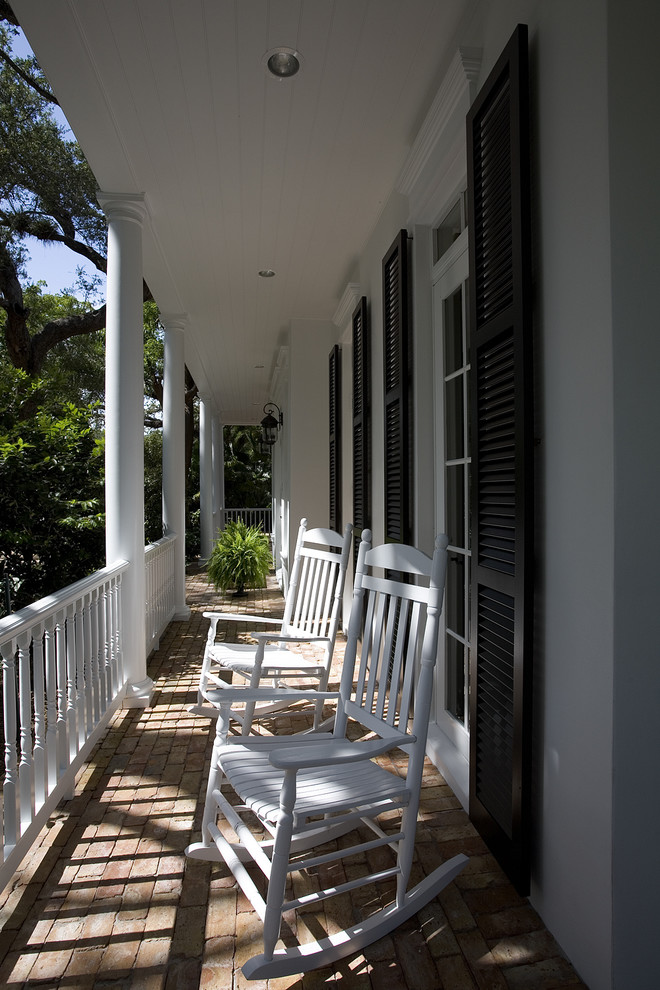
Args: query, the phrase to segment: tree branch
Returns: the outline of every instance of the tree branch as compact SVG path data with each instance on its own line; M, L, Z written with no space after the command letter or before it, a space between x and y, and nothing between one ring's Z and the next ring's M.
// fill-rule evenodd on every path
M95 332L104 328L106 320L106 308L105 304L101 307L87 313L66 317L62 317L49 322L36 334L30 340L31 349L29 365L24 369L33 375L38 374L49 351L59 343L72 337L79 336Z
M104 256L88 245L66 235L54 234L54 236L48 238L49 241L63 244L71 250L90 261L99 271L106 273L107 269L107 261Z
M0 20L6 21L16 27L20 27L19 22L10 5L6 0L0 0Z
M40 96L48 102L59 107L59 102L51 92L45 89L28 73L24 70L2 49L0 49L0 58L9 65L14 72L18 75ZM0 6L0 14L2 8Z
M26 370L30 357L31 343L27 323L28 310L24 306L23 292L20 283L15 263L8 250L6 243L0 241L0 304L6 311L7 315L4 334L9 354L12 362L16 367Z

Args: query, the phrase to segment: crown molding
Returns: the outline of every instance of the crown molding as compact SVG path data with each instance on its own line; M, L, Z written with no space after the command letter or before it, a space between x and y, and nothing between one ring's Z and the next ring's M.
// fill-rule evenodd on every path
M481 49L460 47L456 53L427 115L419 131L397 181L396 186L397 191L408 197L412 194L435 151L456 123L457 110L464 116L467 96L467 107L472 101L472 89L477 79L481 64Z
M361 297L361 287L359 283L348 283L345 289L335 313L332 318L333 324L339 328L343 328L348 320L351 316Z

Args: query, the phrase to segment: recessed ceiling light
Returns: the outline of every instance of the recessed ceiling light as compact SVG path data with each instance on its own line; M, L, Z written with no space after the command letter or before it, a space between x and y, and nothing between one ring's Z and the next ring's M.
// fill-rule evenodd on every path
M279 79L289 78L295 75L300 69L302 60L299 52L291 48L280 47L269 50L263 58L270 73Z
M263 269L258 272L258 275L263 278L270 278L274 277L276 273L271 269Z

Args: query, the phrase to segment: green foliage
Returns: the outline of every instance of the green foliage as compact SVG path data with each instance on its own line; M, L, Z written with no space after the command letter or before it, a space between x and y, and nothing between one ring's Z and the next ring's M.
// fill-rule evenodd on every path
M224 426L225 492L225 502L228 507L237 508L261 508L270 504L271 494L270 455L262 455L260 447L261 431L258 426Z
M0 419L0 554L10 578L14 608L18 609L87 575L104 565L104 533L103 438L95 423L95 410L82 409L66 402L58 414L42 408L28 420L12 420L5 408ZM2 377L6 382L8 369L4 367ZM38 390L38 381L30 383ZM14 371L18 378L23 373Z
M104 508L104 451L102 407L99 400L103 395L103 338L84 336L64 341L49 353L42 376L33 376L14 367L0 343L0 557L10 581L15 610L60 589L105 565ZM44 293L41 285L26 288L32 319L47 321L67 312L83 308L88 304L69 296ZM6 316L0 310L0 329Z
M208 574L217 589L224 591L233 587L238 595L242 595L246 588L254 588L265 587L267 578L272 562L268 536L259 528L238 521L229 523L216 542L208 563Z
M163 535L162 508L162 432L157 430L145 432L144 443L144 488L145 544L157 542Z

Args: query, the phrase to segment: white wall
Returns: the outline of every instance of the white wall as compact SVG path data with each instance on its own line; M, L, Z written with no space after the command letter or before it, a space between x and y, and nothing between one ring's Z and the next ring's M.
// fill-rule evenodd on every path
M300 519L306 516L310 527L329 525L329 466L328 443L329 427L328 358L335 341L336 329L332 323L320 321L294 320L290 327L289 406L288 410L290 473L290 541L295 541Z
M660 329L658 317L658 286L660 267L660 137L658 125L660 6L637 0L624 4L609 2L609 104L610 114L612 287L614 343L615 540L614 669L614 837L613 882L614 887L613 986L618 990L651 990L660 984L657 947L658 919L657 884L660 873L658 758L660 747L660 622L658 564L660 557L660 530L657 524L660 483L659 431L660 427Z
M539 618L536 678L538 769L536 812L537 830L532 900L591 989L610 987L611 902L613 550L612 329L609 291L610 271L606 88L606 17L603 3L587 0L579 5L565 2L542 6L537 36L532 39L537 93L532 105L537 133L535 186L540 195L537 219L537 280L540 350L539 407L541 411L539 461L541 497L539 508Z
M533 160L539 433L537 480L539 493L535 761L535 823L532 901L591 989L610 988L612 908L612 740L614 540L614 475L608 149L606 33L606 9L599 0L557 0L551 4L520 0L482 3L455 44L483 47L482 82L519 21L529 24L532 79ZM361 258L359 280L371 303L372 322L374 485L374 537L382 538L382 334L381 259L400 226L409 226L404 200L394 194ZM420 294L422 325L415 331L424 335L424 293ZM428 519L419 521L419 534L427 533ZM423 409L428 396L426 385L421 395ZM429 511L422 497L419 508Z

